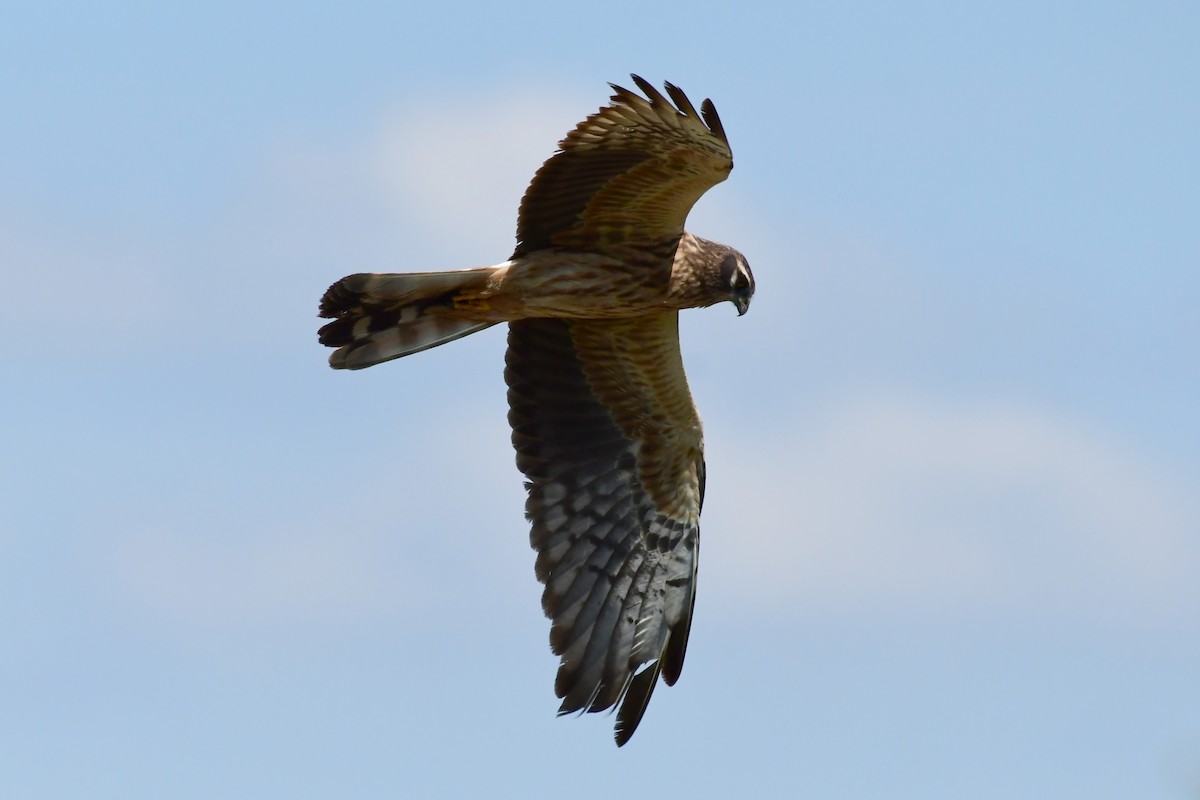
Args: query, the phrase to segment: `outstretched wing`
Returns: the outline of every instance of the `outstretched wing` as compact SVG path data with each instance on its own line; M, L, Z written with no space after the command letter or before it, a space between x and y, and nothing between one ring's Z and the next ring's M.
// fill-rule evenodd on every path
M641 77L631 76L647 98L613 84L612 103L585 119L559 143L560 150L537 171L522 200L518 219L516 256L555 246L593 250L621 243L655 245L682 235L685 218L700 195L727 177L733 165L728 141L712 101L705 99L699 113L681 90L669 83L664 85L671 102Z
M506 376L517 463L528 479L527 515L532 523L531 543L537 550L536 574L545 587L542 606L552 622L551 646L562 658L556 681L561 713L605 710L620 702L615 737L619 746L629 740L641 719L660 673L670 686L682 669L694 601L704 470L701 427L682 369L675 312L618 322L531 319L510 323Z

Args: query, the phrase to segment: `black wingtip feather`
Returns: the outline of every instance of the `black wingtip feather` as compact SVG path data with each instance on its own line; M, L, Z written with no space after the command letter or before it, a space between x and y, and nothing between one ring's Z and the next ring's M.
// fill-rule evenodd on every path
M614 739L618 747L624 746L632 737L639 725L644 715L659 677L662 662L656 662L633 677L618 712L616 724L614 728Z
M696 117L700 116L685 93L678 87L669 82L665 82L664 85L670 97L678 109L687 116Z
M637 75L631 75L635 82L649 100L652 107L659 109L666 107L672 110L676 110L667 99L654 85Z
M712 103L711 99L706 99L702 102L701 109L702 118L711 131L728 144L728 139L714 104Z
M699 114L684 91L669 81L664 82L664 86L671 99L670 102L651 84L639 75L631 73L631 78L647 97L653 107L672 103L679 113L687 116L700 117L711 131L722 140L728 143L728 138L714 104L707 98L702 102ZM609 84L618 95L614 100L620 100L624 94L629 94L628 90L615 84Z
M652 100L654 95L658 91L649 82L637 74L631 73L630 77L639 88Z

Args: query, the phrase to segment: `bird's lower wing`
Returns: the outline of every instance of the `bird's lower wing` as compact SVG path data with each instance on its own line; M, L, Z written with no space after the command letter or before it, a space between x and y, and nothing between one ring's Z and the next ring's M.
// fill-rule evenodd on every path
M635 731L660 673L669 685L675 682L682 668L693 609L704 471L700 425L684 376L679 349L676 312L629 320L601 321L524 320L510 324L506 374L516 459L528 480L527 515L532 523L531 542L538 552L535 572L544 585L543 606L552 623L551 646L561 657L555 691L563 700L560 713L605 710L621 702L615 736L622 745Z

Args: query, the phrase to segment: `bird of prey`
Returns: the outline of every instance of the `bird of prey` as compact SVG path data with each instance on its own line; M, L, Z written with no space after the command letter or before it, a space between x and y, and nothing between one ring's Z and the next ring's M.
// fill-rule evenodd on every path
M509 323L505 374L516 463L527 479L526 507L553 652L561 657L555 687L563 713L604 711L619 704L614 736L624 746L640 723L659 676L670 686L681 674L694 605L701 510L706 479L701 424L684 375L678 336L678 310L730 302L744 315L756 288L749 265L740 251L684 232L685 219L698 198L732 171L731 149L717 111L709 99L697 110L679 87L665 83L666 97L641 77L631 76L645 97L613 84L611 102L569 131L554 155L537 171L520 204L515 252L496 266L429 273L350 275L333 284L320 302L320 343L336 349L328 359L334 369L359 369L435 347L502 322Z

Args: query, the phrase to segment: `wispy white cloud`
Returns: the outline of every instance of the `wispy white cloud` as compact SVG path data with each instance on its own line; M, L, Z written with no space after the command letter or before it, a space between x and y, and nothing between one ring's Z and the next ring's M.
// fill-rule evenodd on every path
M590 101L552 90L493 89L447 103L444 97L417 98L404 108L381 109L375 123L319 139L302 130L282 137L189 228L168 229L127 219L118 230L92 230L71 218L37 219L0 191L0 263L5 266L6 293L15 299L1 324L39 332L39 341L47 347L127 348L162 340L243 338L235 327L179 325L181 320L259 316L264 305L281 308L281 315L262 317L256 329L259 339L295 335L282 321L300 304L314 308L321 289L346 272L455 267L504 260L512 250L518 202L532 175ZM156 337L135 338L153 328Z
M742 598L738 603L782 602L794 608L941 608L1187 619L1200 612L1200 593L1193 578L1200 568L1200 507L1171 470L1098 433L1042 409L883 394L850 399L808 419L785 420L781 437L709 443L721 459L710 469L714 497L707 511L706 557L722 559L722 566L706 575L716 590Z
M596 96L590 101L584 96L542 88L538 91L523 87L491 88L484 94L455 97L452 104L441 96L389 115L378 131L368 153L398 211L456 250L475 249L494 255L496 261L506 258L512 245L519 201L536 170L555 151L557 143L586 112L598 108L604 96Z

